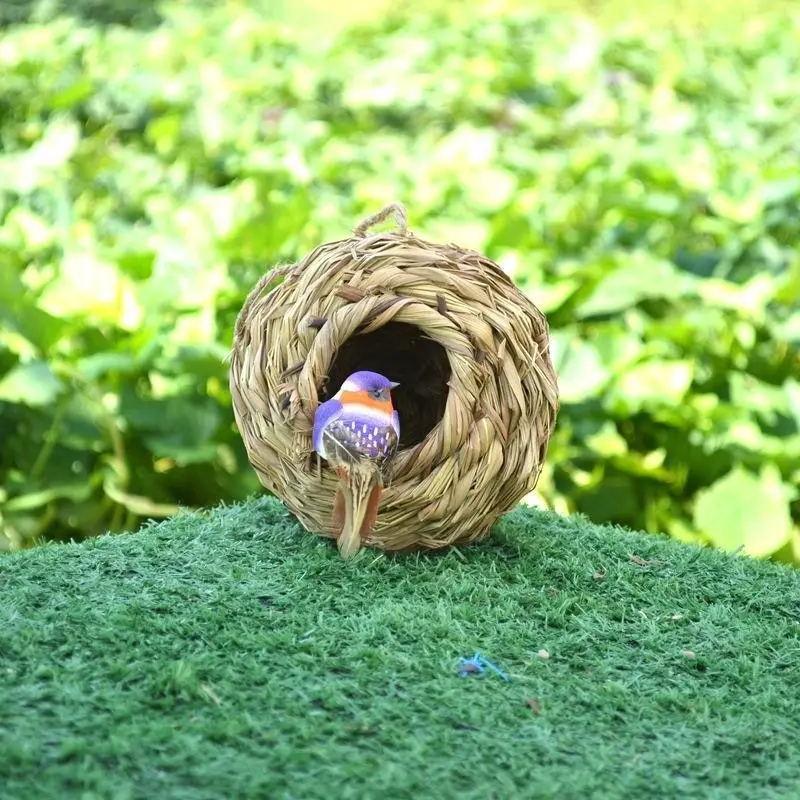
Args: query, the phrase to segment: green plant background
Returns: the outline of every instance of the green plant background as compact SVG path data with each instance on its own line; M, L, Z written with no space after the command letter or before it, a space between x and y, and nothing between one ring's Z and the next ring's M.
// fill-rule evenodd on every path
M159 6L110 6L124 26L97 27L90 19L109 22L108 4L78 4L85 17L30 15L26 2L5 5L0 56L0 549L129 529L182 505L203 506L245 497L259 489L233 423L225 364L234 318L249 288L271 264L297 259L323 240L344 236L359 219L395 199L407 204L415 232L481 249L504 266L549 317L562 397L559 423L535 501L556 510L800 563L800 137L800 17L776 11L730 29L596 25L581 15L502 11L446 18L434 9L337 25L335 36L318 36L240 2Z

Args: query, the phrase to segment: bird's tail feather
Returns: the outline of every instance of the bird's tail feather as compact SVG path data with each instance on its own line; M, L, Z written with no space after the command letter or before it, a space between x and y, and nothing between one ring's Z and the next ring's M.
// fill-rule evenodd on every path
M368 537L376 521L382 486L380 471L371 465L365 468L353 467L345 477L340 471L340 484L334 505L334 526L337 533L337 545L343 558L352 558L361 550L362 540Z
M340 536L344 527L346 516L346 502L345 495L347 488L340 485L336 492L334 500L333 517L333 523L334 533L337 538Z

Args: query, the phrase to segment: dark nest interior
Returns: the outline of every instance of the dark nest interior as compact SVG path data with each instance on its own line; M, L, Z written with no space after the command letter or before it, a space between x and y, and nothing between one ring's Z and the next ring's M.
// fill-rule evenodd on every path
M358 370L368 370L378 372L400 384L391 394L400 418L400 447L405 448L420 443L444 415L451 369L446 351L441 345L427 337L422 330L406 323L390 322L373 332L354 336L343 344L330 367L327 383L322 389L319 400L324 401L334 394L349 375Z

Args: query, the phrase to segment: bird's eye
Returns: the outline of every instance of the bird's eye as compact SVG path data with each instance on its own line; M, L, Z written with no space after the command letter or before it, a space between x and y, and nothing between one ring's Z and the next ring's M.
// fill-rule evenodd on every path
M376 389L371 391L371 395L374 399L379 400L386 400L386 395L385 390L381 389Z

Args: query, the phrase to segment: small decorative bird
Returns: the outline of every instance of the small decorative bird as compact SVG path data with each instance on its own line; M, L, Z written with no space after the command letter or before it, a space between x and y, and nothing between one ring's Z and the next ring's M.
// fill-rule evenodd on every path
M370 371L356 371L348 377L334 397L321 404L316 411L312 434L313 448L338 473L339 481L334 503L333 522L340 554L345 558L351 558L359 552L363 540L369 536L376 521L379 502L384 482L384 469L396 452L400 434L399 415L392 405L391 390L399 385L378 373Z

